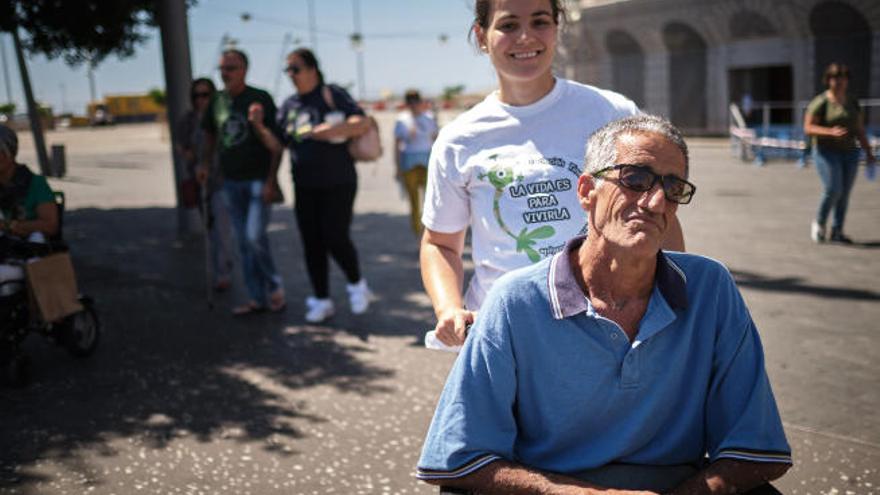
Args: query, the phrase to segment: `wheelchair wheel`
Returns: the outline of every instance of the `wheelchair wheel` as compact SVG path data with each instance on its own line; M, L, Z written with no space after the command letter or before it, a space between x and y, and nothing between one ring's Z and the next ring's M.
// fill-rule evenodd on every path
M62 340L62 344L73 357L86 357L92 354L96 348L98 344L100 336L100 324L95 310L91 304L84 303L84 309L67 317L64 322Z

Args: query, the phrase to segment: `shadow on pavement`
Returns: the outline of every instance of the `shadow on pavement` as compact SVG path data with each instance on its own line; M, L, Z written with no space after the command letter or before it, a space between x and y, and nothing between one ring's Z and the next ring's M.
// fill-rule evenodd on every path
M876 249L880 248L880 241L857 241L852 244L852 247L870 249Z
M382 382L394 376L394 372L365 362L364 355L373 351L362 343L374 335L418 335L432 318L431 308L419 300L422 290L418 272L417 244L404 216L369 214L355 217L354 235L365 274L380 298L366 316L348 316L343 280L338 269L333 268L332 292L339 305L339 315L327 326L304 325L300 303L310 292L290 208L276 209L269 237L287 288L289 306L285 312L235 319L227 313L233 298L219 299L217 309L209 312L204 296L203 247L200 240L183 243L175 242L175 211L167 208L107 210L89 209L67 212L64 225L72 251L81 289L95 298L105 334L97 352L87 360L77 361L34 335L24 345L33 362L34 384L23 390L0 389L0 487L11 486L28 493L41 478L28 474L26 467L48 456L80 464L76 452L86 448L107 456L116 456L108 440L125 437L148 448L162 446L175 437L189 437L205 442L215 437L262 441L265 448L286 456L297 453L295 440L303 435L294 423L326 421L319 415L309 414L297 390L317 385L330 386L343 393L367 395L391 393ZM338 331L351 333L361 340L335 338Z
M806 294L824 298L859 300L871 301L880 300L880 293L867 290L805 285L801 277L780 277L774 278L751 272L731 269L732 274L738 286L757 290Z

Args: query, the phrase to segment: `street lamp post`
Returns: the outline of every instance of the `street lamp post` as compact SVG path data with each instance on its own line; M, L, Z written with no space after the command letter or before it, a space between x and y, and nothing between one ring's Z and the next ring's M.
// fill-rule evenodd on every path
M316 21L314 5L314 0L307 0L307 4L309 21L309 28L310 40L311 48L313 52L317 53L317 44Z
M285 33L284 37L282 41L281 53L279 57L278 67L276 68L275 81L272 96L276 98L278 97L282 75L284 71L283 66L286 56L287 47L293 40L291 33Z
M366 93L364 67L363 52L363 35L361 31L361 20L360 15L359 0L352 0L354 25L354 32L351 36L351 42L356 54L356 61L359 96L360 101L364 99Z

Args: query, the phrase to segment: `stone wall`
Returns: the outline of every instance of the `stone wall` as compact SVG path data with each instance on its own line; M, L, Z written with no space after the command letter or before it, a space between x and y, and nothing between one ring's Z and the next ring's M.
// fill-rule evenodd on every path
M560 73L589 84L614 89L615 62L643 63L644 85L622 85L626 87L643 87L644 95L629 95L644 102L643 109L669 117L696 109L670 108L685 99L674 93L691 80L704 80L705 87L687 89L692 105L704 105L705 125L701 128L689 128L690 133L723 133L727 130L728 106L731 101L730 72L739 69L749 70L770 67L790 67L790 73L790 101L795 104L808 100L822 89L816 85L817 64L822 65L827 62L816 61L815 27L823 28L824 18L810 19L817 6L828 7L829 2L860 17L869 30L861 60L871 59L866 67L853 67L854 77L862 77L868 94L856 95L862 98L880 98L880 2L873 0L803 0L774 1L757 0L581 0L578 20L569 27L562 40L565 54L558 62ZM670 66L680 67L688 55L699 55L700 45L705 49L705 74L674 73ZM633 39L640 56L614 54L608 41L616 39ZM618 78L627 70L617 67Z

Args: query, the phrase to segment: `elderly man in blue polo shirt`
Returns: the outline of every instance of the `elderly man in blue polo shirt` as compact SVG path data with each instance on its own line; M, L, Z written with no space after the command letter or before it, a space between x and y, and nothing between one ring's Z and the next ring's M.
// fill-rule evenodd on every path
M585 171L578 180L578 196L589 218L588 235L571 240L563 251L551 258L505 276L494 285L449 376L429 430L418 467L417 477L431 483L483 493L653 493L742 493L774 490L765 483L783 475L791 465L790 451L767 376L759 334L729 272L717 261L690 254L660 251L661 242L679 205L689 203L696 189L688 180L688 151L680 132L661 117L641 115L612 122L590 137Z

